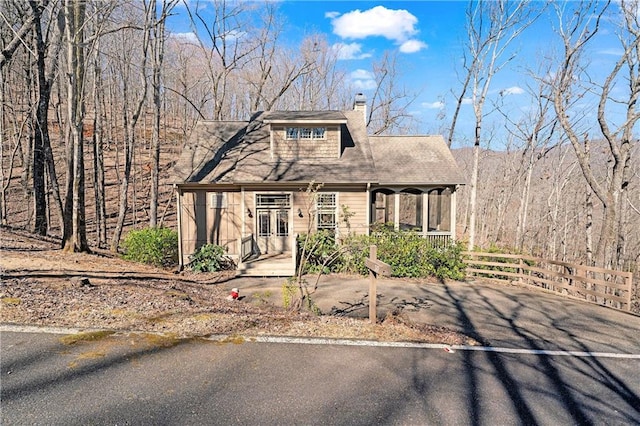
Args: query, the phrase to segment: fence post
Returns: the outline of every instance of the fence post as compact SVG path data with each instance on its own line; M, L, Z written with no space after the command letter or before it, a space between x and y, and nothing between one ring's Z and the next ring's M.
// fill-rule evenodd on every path
M375 273L373 270L369 270L370 281L369 292L369 316L370 320L374 325L377 321L377 314L376 310L377 306L377 293L376 284L377 278ZM377 245L370 245L370 260L377 260Z
M522 267L523 263L523 260L521 256L519 256L518 261L518 282L521 286L523 283L523 271Z
M629 272L627 276L626 275L625 280L627 283L627 303L628 307L627 309L630 313L632 310L632 298L633 278L633 273Z

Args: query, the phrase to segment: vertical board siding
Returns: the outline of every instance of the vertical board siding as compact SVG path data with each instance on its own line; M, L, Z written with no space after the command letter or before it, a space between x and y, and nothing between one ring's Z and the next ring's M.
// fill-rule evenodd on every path
M368 198L366 190L356 191L343 191L338 192L338 216L339 232L345 235L350 232L357 234L366 234L369 228L367 215L368 207L367 209ZM349 219L350 229L347 229L347 225L343 219L343 215L342 206L347 206L349 213L354 215Z
M225 192L226 204L225 208L214 208L208 204L206 211L206 228L207 230L206 243L210 243L225 247L229 255L238 255L238 242L241 237L241 220L238 216L240 208L240 202L239 193L235 192ZM207 192L208 199L214 192Z
M182 258L183 264L189 264L189 257L198 248L209 243L215 244L225 247L229 255L237 255L242 222L240 214L240 195L236 192L225 192L226 202L224 208L212 208L210 198L215 191L203 190L183 190L181 198L181 206Z

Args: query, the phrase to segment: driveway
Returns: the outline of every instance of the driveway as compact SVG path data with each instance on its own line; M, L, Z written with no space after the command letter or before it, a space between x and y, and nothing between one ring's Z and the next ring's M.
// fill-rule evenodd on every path
M380 279L377 284L378 318L382 319L390 311L401 310L411 321L445 327L466 333L486 345L515 348L625 353L640 353L640 317L635 315L587 303L545 293L541 291L520 286L483 281L428 283L398 279ZM311 297L324 314L344 315L368 318L368 300L369 278L332 275L321 277L317 292ZM267 301L281 306L284 278L239 278L223 284L230 289L237 286L245 302ZM309 277L308 281L313 284L315 277Z

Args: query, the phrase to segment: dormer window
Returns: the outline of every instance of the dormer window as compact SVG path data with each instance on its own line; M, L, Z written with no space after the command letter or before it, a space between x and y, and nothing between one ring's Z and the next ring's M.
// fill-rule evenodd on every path
M286 130L286 138L289 139L298 139L299 129L294 127L288 127Z
M300 127L302 128L294 127L286 127L286 139L325 139L325 135L326 129L325 127Z

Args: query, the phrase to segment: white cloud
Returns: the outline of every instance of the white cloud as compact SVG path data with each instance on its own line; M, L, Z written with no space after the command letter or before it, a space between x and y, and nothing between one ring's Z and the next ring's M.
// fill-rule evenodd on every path
M472 98L463 98L462 101L462 105L469 105L473 104L473 102Z
M624 50L619 48L608 48L606 49L602 49L597 51L598 54L605 55L617 56L619 57L623 55L624 54Z
M195 33L191 32L187 32L185 33L175 33L171 34L171 36L179 40L191 43L197 44L198 43L198 39Z
M424 108L431 109L440 109L444 108L444 103L441 101L437 101L433 102L426 102L422 103L422 105Z
M376 86L374 75L372 72L362 69L358 69L350 73L350 79L356 89L369 90L374 89Z
M414 53L419 51L424 48L425 48L429 47L423 42L418 40L413 39L405 41L401 44L399 50L403 53Z
M517 86L515 86L502 90L498 93L502 96L515 95L519 95L524 93L524 89L521 88Z
M396 10L388 9L382 6L377 6L365 11L355 10L332 18L333 31L337 35L343 38L360 39L372 36L382 36L388 39L398 42L403 42L417 33L415 26L419 20L406 10Z
M346 43L338 43L334 44L331 48L337 53L338 59L346 60L353 59L361 59L368 58L372 56L370 53L365 53L361 52L362 44L353 42L355 43L344 44Z
M326 12L324 16L325 16L325 18L333 19L340 15L340 13L335 11L329 11L331 12Z

